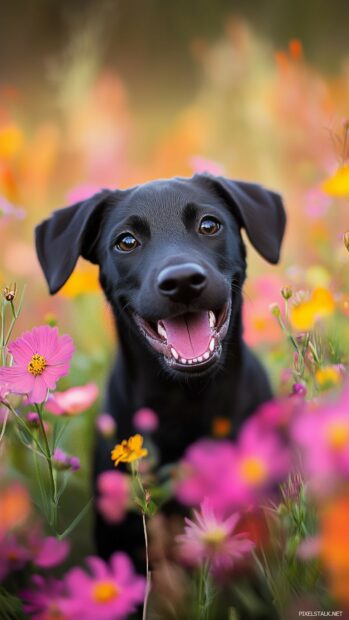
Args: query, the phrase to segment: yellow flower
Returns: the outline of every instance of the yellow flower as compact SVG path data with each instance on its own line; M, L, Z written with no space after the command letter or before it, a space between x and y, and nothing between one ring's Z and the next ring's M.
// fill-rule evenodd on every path
M322 184L322 190L331 196L338 197L349 197L349 165L344 165L337 170L332 176L325 180Z
M148 450L143 447L143 437L139 434L135 434L137 435L132 436L127 440L123 440L121 444L117 444L112 451L111 456L112 460L116 463L114 463L116 468L120 462L129 463L140 459L148 455Z
M290 313L290 321L293 328L299 331L310 331L314 326L316 321L320 318L329 316L334 312L335 306L334 300L332 295L326 288L319 287L314 290L310 298L300 302L299 304L293 306Z
M321 389L325 390L330 388L336 385L340 382L341 378L340 371L336 367L332 366L327 366L318 369L315 374L315 378L318 385Z

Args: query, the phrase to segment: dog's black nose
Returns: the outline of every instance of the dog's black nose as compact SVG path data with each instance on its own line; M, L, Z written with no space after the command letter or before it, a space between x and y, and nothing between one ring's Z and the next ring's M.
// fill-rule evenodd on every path
M206 271L199 264L193 263L182 263L184 264L175 265L164 268L160 273L157 280L159 290L162 295L168 297L172 300L187 303L199 295L206 286L207 278Z

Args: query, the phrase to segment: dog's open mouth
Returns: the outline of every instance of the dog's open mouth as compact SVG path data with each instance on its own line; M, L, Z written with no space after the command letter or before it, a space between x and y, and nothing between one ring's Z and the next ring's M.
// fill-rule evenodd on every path
M220 357L222 347L221 343L227 332L229 323L231 307L230 303L226 303L220 311L202 311L190 312L150 323L134 312L134 318L138 326L148 341L155 350L163 354L166 361L171 367L177 370L204 370Z

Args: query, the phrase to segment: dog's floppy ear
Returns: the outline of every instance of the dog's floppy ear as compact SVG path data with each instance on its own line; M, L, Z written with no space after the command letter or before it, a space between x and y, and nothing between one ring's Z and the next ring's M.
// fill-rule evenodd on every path
M52 215L37 226L35 230L35 236L37 255L48 284L50 293L55 294L65 283L73 271L79 256L80 255L92 262L96 262L95 250L98 237L98 226L106 200L112 192L108 190L103 190L88 199L70 206L55 211Z
M235 181L222 177L214 177L210 175L200 175L202 179L206 179L236 215L241 226L245 228L249 240L262 257L274 264L279 261L281 245L286 225L286 216L281 196L274 192L266 189L259 185L246 182Z

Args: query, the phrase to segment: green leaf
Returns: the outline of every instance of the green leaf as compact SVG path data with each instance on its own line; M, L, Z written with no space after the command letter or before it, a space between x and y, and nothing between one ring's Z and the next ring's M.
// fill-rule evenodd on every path
M68 536L75 528L87 513L90 507L93 500L93 498L90 498L90 499L87 503L78 514L67 528L60 534L58 534L58 540L62 540Z

